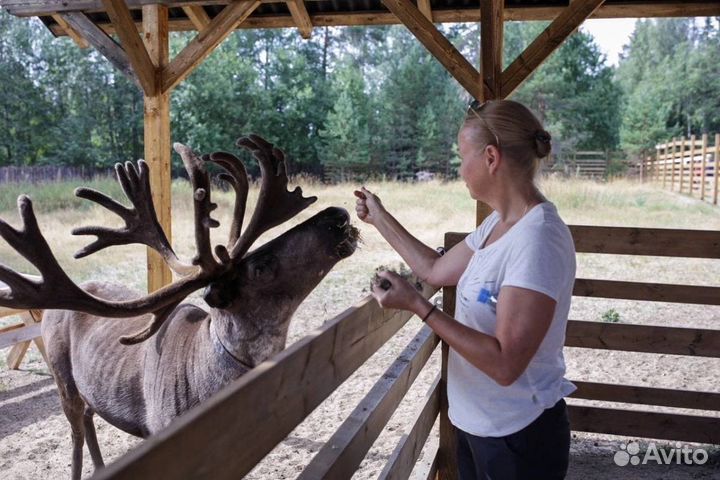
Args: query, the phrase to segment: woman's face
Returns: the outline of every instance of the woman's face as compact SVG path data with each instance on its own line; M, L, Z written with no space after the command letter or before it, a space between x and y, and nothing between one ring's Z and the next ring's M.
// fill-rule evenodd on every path
M473 138L472 132L470 128L462 128L458 135L458 147L461 160L459 171L460 176L465 182L471 197L476 200L479 200L482 193L484 191L488 176L487 166L485 164L486 148L479 149Z

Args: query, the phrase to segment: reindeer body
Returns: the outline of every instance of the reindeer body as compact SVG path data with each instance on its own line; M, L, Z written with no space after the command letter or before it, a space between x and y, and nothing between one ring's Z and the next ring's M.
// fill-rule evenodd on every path
M183 303L152 339L138 344L122 346L117 339L138 330L148 322L148 315L122 320L104 318L77 312L56 310L47 312L42 322L42 333L48 347L48 361L58 384L63 405L69 419L76 418L76 423L80 422L87 409L98 414L109 423L130 434L144 438L166 427L170 421L215 393L225 384L247 372L249 366L239 363L220 343L213 329L210 314L193 305ZM101 298L136 298L137 294L121 286L97 283L83 285L86 290Z

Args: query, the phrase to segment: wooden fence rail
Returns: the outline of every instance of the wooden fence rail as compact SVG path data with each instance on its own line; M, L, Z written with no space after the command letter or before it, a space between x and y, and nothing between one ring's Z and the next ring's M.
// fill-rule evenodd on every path
M6 166L0 167L0 184L9 183L46 183L57 182L76 179L91 179L97 177L106 177L115 174L111 168L99 168L84 166L76 166L78 167L60 165L54 166Z
M409 312L383 311L370 296L318 330L240 378L204 404L196 408L98 474L95 478L239 478L246 474L402 326L410 317ZM572 430L652 438L720 444L720 417L656 411L658 407L720 411L720 393L593 382L572 379L578 387L572 398L645 406L648 410L597 407L571 402L569 412ZM350 478L439 341L429 329L424 326L302 473L302 478ZM570 320L565 345L574 347L673 355L720 357L720 330ZM708 231L572 226L577 252L612 254L720 258L720 232ZM453 478L454 454L452 428L447 420L446 373L447 346L443 344L443 364L440 377L435 380L406 435L401 438L379 478L408 478L437 418L441 417L439 446L428 451L434 456L427 478ZM718 287L705 287L577 279L574 295L719 305ZM443 310L454 314L453 288L443 290ZM466 234L447 233L446 249L463 240ZM424 293L428 298L434 291L426 286Z
M699 139L693 135L688 139L684 137L674 138L669 142L657 145L655 157L647 157L641 164L641 178L661 184L665 188L692 196L716 205L718 204L718 194L719 182L718 167L720 159L720 132L713 135L703 134ZM714 144L710 144L710 138L714 138Z

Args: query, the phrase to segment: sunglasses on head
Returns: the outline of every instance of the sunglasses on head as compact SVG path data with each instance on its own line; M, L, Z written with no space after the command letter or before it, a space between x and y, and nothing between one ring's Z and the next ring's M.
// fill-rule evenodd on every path
M495 146L500 148L500 141L498 136L495 132L489 125L486 120L482 117L480 113L484 108L491 100L484 101L480 101L475 98L468 106L467 112L468 114L471 112L482 122L484 126L495 138Z

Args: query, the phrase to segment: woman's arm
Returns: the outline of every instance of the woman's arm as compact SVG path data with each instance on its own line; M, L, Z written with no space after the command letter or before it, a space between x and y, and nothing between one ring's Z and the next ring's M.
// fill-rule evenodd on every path
M445 255L441 256L433 249L423 243L407 231L383 206L379 198L364 188L354 192L357 198L356 205L356 211L359 218L363 221L373 225L391 246L405 261L419 277L431 285L438 286L456 285L460 277L467 266L472 255L472 251L465 242L461 242L448 251Z
M536 291L523 288L506 286L502 288L499 295L497 307L497 324L495 336L485 334L464 325L442 311L434 310L426 320L427 324L447 343L465 359L501 385L505 386L512 385L525 370L538 349L548 330L553 319L556 303L551 297ZM386 308L398 308L412 311L422 318L432 309L431 304L418 293L400 277L390 272L383 272L379 274L391 281L392 287L386 291L374 286L373 293L380 305Z

